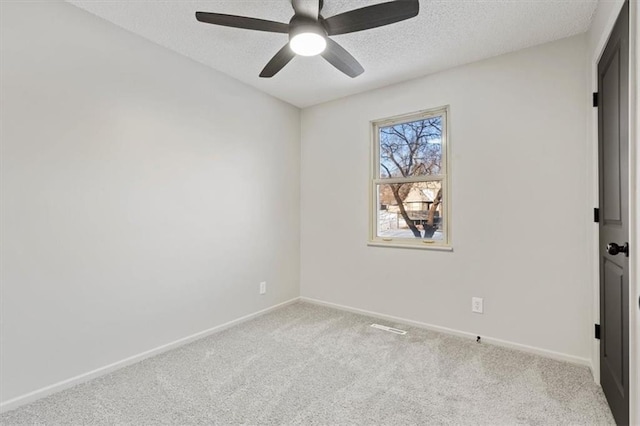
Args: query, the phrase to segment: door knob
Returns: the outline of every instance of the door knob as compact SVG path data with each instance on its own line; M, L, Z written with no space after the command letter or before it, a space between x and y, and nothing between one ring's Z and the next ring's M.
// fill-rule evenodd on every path
M624 253L628 258L629 254L629 247L627 242L626 242L621 246L615 243L610 243L608 244L606 249L608 254L612 255L616 255L620 253Z

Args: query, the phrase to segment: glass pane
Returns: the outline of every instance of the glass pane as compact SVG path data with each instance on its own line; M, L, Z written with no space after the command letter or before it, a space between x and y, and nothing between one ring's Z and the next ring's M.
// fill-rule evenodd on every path
M432 175L444 173L442 161L442 134L443 116L437 116L426 119L379 128L380 178L407 177L411 176Z
M417 238L444 241L444 222L443 205L445 201L443 197L441 181L377 185L378 196L377 237L404 238Z

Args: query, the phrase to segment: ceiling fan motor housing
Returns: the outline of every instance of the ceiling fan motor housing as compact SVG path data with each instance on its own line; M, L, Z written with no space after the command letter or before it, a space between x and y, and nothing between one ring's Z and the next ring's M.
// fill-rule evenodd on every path
M317 34L324 38L327 37L327 32L318 20L313 20L313 19L301 16L294 16L290 21L289 41L297 35L305 33L310 33Z

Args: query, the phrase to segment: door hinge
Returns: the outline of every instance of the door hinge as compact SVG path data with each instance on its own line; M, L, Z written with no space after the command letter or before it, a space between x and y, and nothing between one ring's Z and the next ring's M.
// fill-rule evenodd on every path
M595 324L595 339L600 339L600 324Z
M599 223L599 208L594 208L594 221L595 223Z
M598 101L599 99L598 92L594 92L593 95L593 107L598 107Z

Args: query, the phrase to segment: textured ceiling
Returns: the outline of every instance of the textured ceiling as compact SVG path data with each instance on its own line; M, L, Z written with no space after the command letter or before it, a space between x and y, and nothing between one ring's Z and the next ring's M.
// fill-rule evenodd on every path
M420 0L420 14L415 18L385 27L333 37L363 65L365 73L354 79L343 75L320 57L297 57L272 79L260 79L258 75L266 63L288 40L287 35L246 30L203 24L194 19L195 10L242 15L284 22L288 22L293 13L289 0L207 0L195 1L67 0L75 5L159 44L211 67L296 106L304 107L399 82L474 61L585 32L597 5L597 0ZM378 3L384 0L325 0L322 12L325 17L356 8Z

